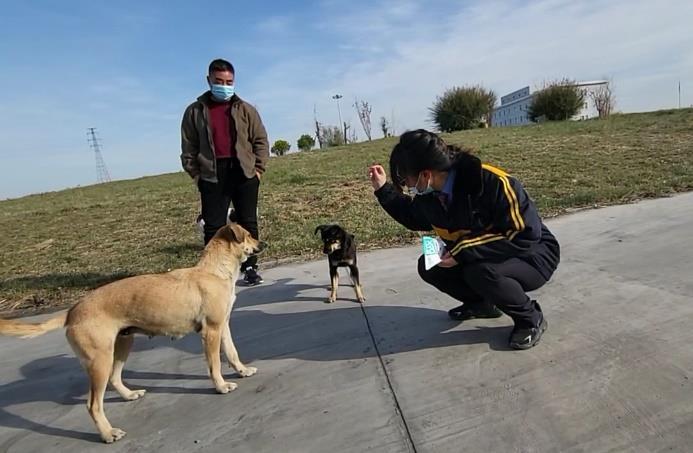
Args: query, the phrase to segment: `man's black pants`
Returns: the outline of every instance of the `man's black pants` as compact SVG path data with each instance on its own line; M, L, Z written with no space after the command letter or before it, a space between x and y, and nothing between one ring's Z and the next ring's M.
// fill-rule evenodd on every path
M479 304L483 303L492 304L513 319L516 325L523 327L537 327L542 318L542 313L537 309L537 304L530 299L525 292L534 290L544 285L547 281L538 271L529 264L517 258L512 258L500 263L479 262L465 265L459 264L451 268L441 268L436 266L426 271L423 256L419 259L418 268L419 274L423 280L445 293L465 304Z
M258 227L257 210L259 187L259 178L256 176L250 179L245 176L239 162L235 157L226 159L217 159L217 183L200 180L198 186L201 195L202 217L204 221L204 240L205 246L220 228L227 224L227 213L231 202L233 204L239 224L249 231L252 237L258 239ZM248 267L255 267L257 263L257 256L252 256L241 266L243 271Z

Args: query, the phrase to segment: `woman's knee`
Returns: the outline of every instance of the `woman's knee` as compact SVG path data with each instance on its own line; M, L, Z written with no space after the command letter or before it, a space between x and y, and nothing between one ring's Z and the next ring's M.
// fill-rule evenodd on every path
M426 283L433 284L432 275L432 270L426 270L425 265L425 260L423 255L419 258L417 267L418 273L422 280L424 280Z
M427 271L425 269L425 264L424 257L425 256L421 255L418 260L417 269L418 273L421 278L425 280Z

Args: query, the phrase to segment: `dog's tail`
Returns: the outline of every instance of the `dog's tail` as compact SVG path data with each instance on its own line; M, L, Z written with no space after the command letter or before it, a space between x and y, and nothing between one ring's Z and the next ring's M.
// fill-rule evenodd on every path
M44 334L47 332L58 329L64 326L67 319L68 310L64 310L56 316L41 323L24 323L14 320L10 320L0 319L0 335L13 336L19 337L27 339L36 337Z

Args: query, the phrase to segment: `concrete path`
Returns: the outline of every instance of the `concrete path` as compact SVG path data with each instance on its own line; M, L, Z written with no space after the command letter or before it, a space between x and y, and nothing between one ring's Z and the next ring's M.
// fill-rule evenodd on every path
M355 302L351 287L342 286L338 303L326 305L328 277L325 261L276 268L265 273L265 286L241 290L231 329L242 358L260 369L257 376L237 380L239 388L227 395L215 395L206 374L198 336L178 340L138 338L124 377L133 387L149 390L142 400L124 403L111 391L105 409L112 423L128 432L124 439L110 446L101 444L85 408L86 379L59 331L34 340L0 338L0 452L76 451L146 452L405 452L692 451L693 442L693 194L579 213L548 222L562 244L563 262L552 283L536 292L551 326L539 346L529 351L509 351L506 345L511 326L509 318L461 323L450 321L444 312L456 303L426 286L416 276L417 248L378 251L360 256L367 301L365 311Z

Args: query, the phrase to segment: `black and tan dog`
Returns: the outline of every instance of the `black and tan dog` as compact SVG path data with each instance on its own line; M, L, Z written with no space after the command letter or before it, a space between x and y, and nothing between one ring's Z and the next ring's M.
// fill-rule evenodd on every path
M336 301L339 282L338 267L348 267L358 302L362 304L365 300L360 281L359 270L357 264L357 260L356 243L354 235L350 234L340 226L335 224L329 225L321 225L316 228L315 234L320 232L323 243L323 252L328 256L329 270L331 282L331 294L326 302L331 303Z

